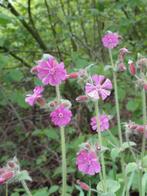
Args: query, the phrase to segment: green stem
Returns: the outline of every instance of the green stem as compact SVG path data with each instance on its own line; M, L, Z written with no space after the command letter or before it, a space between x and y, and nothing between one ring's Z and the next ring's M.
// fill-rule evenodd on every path
M113 70L113 79L114 85L115 101L116 108L117 120L118 132L120 144L120 148L121 148L123 143L122 134L121 127L120 112L119 104L118 95L117 80L117 76L115 70ZM126 188L127 184L127 177L125 173L124 158L123 153L121 157L121 159L120 157L122 171L123 173L125 184L124 182ZM109 54L112 67L115 68L115 66L113 61L112 52L110 48L109 50Z
M143 116L143 122L144 126L146 125L147 121L147 117L146 106L146 96L144 88L142 91L142 102ZM143 134L142 144L141 159L143 162L143 158L145 153L146 140L146 136L145 138L146 134L146 128L144 127L144 136Z
M64 127L60 127L61 140L61 144L62 158L62 196L65 196L66 195L67 185L67 171L66 156L66 151L65 140L65 136ZM61 98L59 85L56 86L56 90L57 100L59 104L61 102Z
M120 145L121 147L123 142L122 137L121 127L120 118L120 114L119 110L120 112L118 97L118 93L117 82L117 78L116 73L117 72L113 71L113 79L114 83L115 97L116 108L117 118L118 131L120 143ZM112 67L114 68L115 66L113 62L112 52L110 48L109 50L109 54Z
M59 104L61 99L61 98L59 85L57 85L56 88L57 101Z
M97 128L98 138L99 144L102 148L103 143L102 145L102 139L100 125L99 114L99 110L98 101L95 101L95 112L96 116ZM103 178L103 183L104 191L107 192L106 179L106 173L105 164L104 155L102 151L101 155L101 159L102 169L102 175L103 173L102 177L100 174L100 178Z
M8 196L8 183L6 183L5 186L5 195Z
M64 127L62 127L60 128L61 136L61 141L62 155L62 196L65 196L66 194L67 184L66 186L67 178L67 173L66 158L66 151L65 142L65 138Z
M21 182L23 187L24 187L25 190L28 195L28 196L32 196L32 195L25 181L23 179Z

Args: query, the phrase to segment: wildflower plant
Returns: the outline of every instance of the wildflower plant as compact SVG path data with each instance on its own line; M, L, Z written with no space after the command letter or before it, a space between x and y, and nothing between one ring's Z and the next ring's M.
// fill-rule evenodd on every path
M92 188L90 183L88 184L80 180L77 180L76 188L81 191L81 189L89 192L89 196L93 192L99 195L115 195L117 191L123 195L129 196L129 192L131 188L133 175L139 175L139 180L138 184L140 195L144 196L142 188L143 184L142 179L146 175L145 156L145 147L147 135L146 97L145 93L147 84L146 73L146 58L140 59L135 63L130 60L128 68L132 76L137 79L137 83L140 87L142 91L143 115L143 125L130 121L122 128L122 125L118 95L118 91L119 85L117 79L119 75L128 70L125 61L126 55L130 54L129 50L124 47L118 50L118 53L116 61L113 60L113 50L118 47L122 38L118 33L107 32L102 39L103 46L108 49L111 65L107 67L106 71L111 68L113 77L113 81L100 73L91 74L91 70L95 64L91 64L87 67L71 73L68 73L63 62L59 63L53 56L45 54L42 59L38 61L36 66L31 69L31 72L37 76L42 82L42 86L36 86L31 94L27 94L25 100L31 107L37 104L41 107L46 109L50 112L49 116L52 124L60 129L61 139L62 163L62 196L67 195L67 175L65 127L69 125L72 120L71 103L70 101L63 98L60 93L60 86L69 79L76 79L80 87L82 87L83 91L82 95L79 95L75 100L80 104L84 102L88 105L91 104L94 109L94 115L90 117L89 128L91 128L91 133L94 137L94 143L89 138L86 143L82 143L79 150L76 155L75 165L81 174L92 177L95 176L98 181L96 188ZM109 130L111 126L110 117L103 109L105 103L111 94L113 88L114 90L118 138ZM142 149L141 156L138 156L135 151L136 143L129 138L130 132L133 132L137 135L143 135L142 144ZM55 88L56 96L51 100L48 103L43 96L47 84ZM128 164L125 155L126 151L130 155L131 153L134 162ZM113 169L113 176L108 170L111 166ZM2 183L3 176L2 174L0 181ZM122 170L118 175L117 170ZM122 132L125 127L125 134ZM10 174L10 178L14 175Z
M63 185L62 192L62 196L66 195L67 189L67 173L66 156L65 135L65 126L66 126L70 123L72 115L72 113L70 109L71 105L70 101L62 99L61 95L60 94L60 84L62 84L66 79L71 78L69 77L74 78L74 76L67 73L63 62L59 63L58 62L53 56L45 54L42 59L38 61L36 66L31 69L31 72L37 75L38 79L40 79L41 80L44 87L37 86L33 91L34 93L30 95L30 94L26 95L26 99L25 100L29 105L33 106L37 101L40 103L40 98L42 98L42 92L46 85L49 85L55 87L56 94L56 98L52 101L48 103L44 103L44 107L49 109L50 111L51 109L50 117L52 124L60 128L61 138L62 159L62 187Z
M32 181L31 176L30 178L29 174L27 170L21 170L20 167L19 163L16 157L14 157L14 158L8 161L6 165L7 166L5 166L1 168L0 169L0 185L7 184L5 185L9 184L19 182L21 183L25 190L28 195L28 196L32 196L32 195L26 183L26 181ZM8 196L8 186L6 186L6 193Z

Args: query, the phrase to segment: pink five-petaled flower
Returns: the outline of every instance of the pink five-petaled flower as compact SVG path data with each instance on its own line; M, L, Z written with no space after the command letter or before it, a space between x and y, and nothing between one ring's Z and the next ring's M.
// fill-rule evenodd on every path
M51 122L52 120L53 124L60 127L65 126L71 121L72 113L70 110L63 105L61 105L57 108L52 112L51 112L50 116L51 118Z
M77 166L79 171L85 174L91 175L95 175L95 174L100 172L101 168L101 167L96 154L93 150L89 150L84 149L80 150L77 154L76 163Z
M14 177L14 172L9 169L5 168L0 168L0 184L3 184L8 181Z
M103 131L107 130L108 128L109 130L109 119L107 115L103 114L101 115L99 115L100 126L100 130ZM97 129L97 127L96 116L91 118L91 123L90 124L92 128L92 130L96 131Z
M42 96L41 92L42 93L44 89L42 86L36 86L33 91L33 94L27 94L25 100L25 102L32 106L38 101L36 100L39 100Z
M109 32L103 36L102 41L102 42L104 46L105 47L109 49L115 48L119 43L121 37L116 33Z
M43 84L47 85L50 84L51 86L55 86L59 84L63 81L66 80L67 73L66 72L66 71L64 67L64 63L63 62L59 63L58 63L54 57L50 56L47 60L41 60L39 61L37 66L33 68L37 74L38 78L43 82Z
M91 83L87 83L85 87L85 91L86 95L93 99L97 100L101 98L103 99L101 100L104 100L109 96L111 92L110 91L112 88L112 84L110 80L105 78L103 75L93 75L92 77L92 81Z

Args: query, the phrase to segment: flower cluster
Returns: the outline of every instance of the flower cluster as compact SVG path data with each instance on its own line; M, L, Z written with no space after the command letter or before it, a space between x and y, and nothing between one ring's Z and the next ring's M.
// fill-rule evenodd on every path
M48 85L55 86L59 85L64 81L69 78L75 78L77 77L77 73L75 73L67 74L65 67L64 69L64 64L63 62L59 63L57 61L53 56L49 55L45 55L45 57L39 61L38 60L38 65L32 68L31 71L31 72L36 74L38 78L42 81L43 85ZM71 103L67 100L60 100L60 104L57 100L55 100L45 105L47 106L47 107L52 108L55 110L51 112L50 117L53 124L60 127L62 126L66 126L71 120L72 114L70 110L68 109L71 107ZM44 87L40 86L36 86L33 91L33 94L27 94L25 99L26 103L27 103L32 106L36 103L39 103L40 106L44 106L45 104L45 100L42 97L42 93L44 89Z

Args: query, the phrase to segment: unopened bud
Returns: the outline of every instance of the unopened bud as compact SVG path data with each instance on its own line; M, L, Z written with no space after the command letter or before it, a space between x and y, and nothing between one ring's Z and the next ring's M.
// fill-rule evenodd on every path
M72 105L70 101L66 99L61 99L61 101L60 101L62 105L63 105L68 108L71 108Z
M57 100L54 100L48 103L48 107L52 110L56 108L58 104Z
M34 66L31 70L32 75L33 74L37 74L38 72L37 68L38 70L38 66Z
M78 78L79 75L78 72L74 72L69 74L65 77L68 79L71 78L69 79L74 79Z
M130 60L128 61L130 74L134 76L136 73L136 68L133 62L133 61Z
M146 82L143 86L144 90L146 90L147 92L147 84Z
M37 99L37 103L38 103L40 107L44 107L46 103L45 99L41 97Z
M76 99L77 102L85 102L89 100L88 96L84 95L80 95L82 96L78 96Z
M85 184L87 183L82 182L79 180L76 181L79 186L84 190L89 191L90 189L89 185Z
M118 71L123 72L126 70L126 67L124 63L120 63L116 66L118 66Z

